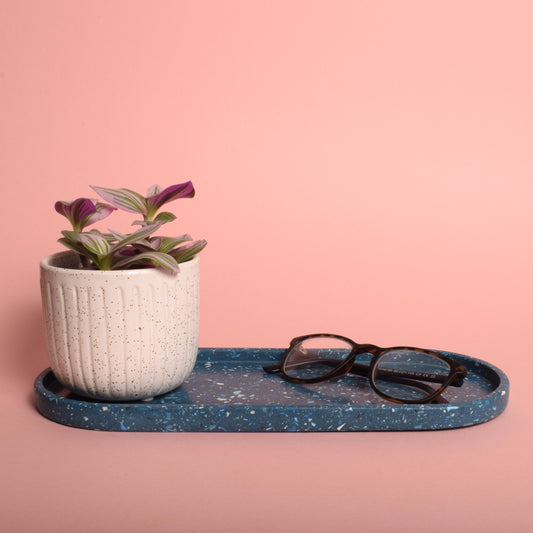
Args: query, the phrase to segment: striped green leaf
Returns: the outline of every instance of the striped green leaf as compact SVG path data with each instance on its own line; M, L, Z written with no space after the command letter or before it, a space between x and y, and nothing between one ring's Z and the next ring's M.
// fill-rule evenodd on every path
M80 255L89 259L92 261L96 261L96 256L84 247L81 243L77 243L65 238L61 238L57 240L59 242L69 249L75 251Z
M110 237L115 241L120 241L126 238L128 236L111 229L108 229Z
M171 271L171 272L175 273L179 272L179 267L177 261L170 255L155 251L151 252L146 252L138 254L137 255L125 258L112 265L113 270L128 268L137 264L144 265L149 265Z
M159 229L161 225L160 223L156 223L141 228L135 232L131 234L126 236L122 239L112 246L111 251L113 254L119 250L130 244L136 243L140 243L150 235Z
M183 263L192 259L202 250L204 249L208 242L204 240L198 240L184 245L169 252L169 254L175 258L178 263Z
M149 197L159 194L162 190L160 186L156 184L148 188L146 196Z
M164 223L170 222L176 219L177 218L173 213L167 212L160 212L154 219L155 222L159 222Z
M173 249L183 243L187 241L191 241L192 237L187 234L181 235L183 236L172 238L174 237L162 237L160 246L158 250L164 253L169 253Z
M145 198L138 193L129 189L123 188L115 189L92 186L90 187L103 198L115 206L127 211L135 213L140 213L144 215L147 213L147 206Z
M80 242L80 232L76 231L63 230L65 231L61 231L61 233L64 237L66 239L71 242L77 243Z
M81 233L79 237L80 237L80 243L89 251L94 254L98 257L104 257L109 254L110 250L109 243L101 233L97 231L93 231L86 233Z

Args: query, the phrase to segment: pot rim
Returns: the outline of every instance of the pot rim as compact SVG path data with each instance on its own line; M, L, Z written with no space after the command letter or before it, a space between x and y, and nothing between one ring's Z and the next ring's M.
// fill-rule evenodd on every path
M40 268L48 272L63 273L68 272L98 277L106 277L113 276L117 277L126 276L147 276L152 275L156 272L166 275L172 275L171 273L158 268L139 268L111 270L96 270L77 268L73 268L58 266L51 264L53 260L62 257L70 257L78 254L71 250L67 250L51 254L43 258L40 262ZM194 268L199 262L199 257L195 256L193 259L179 264L180 272L184 269Z

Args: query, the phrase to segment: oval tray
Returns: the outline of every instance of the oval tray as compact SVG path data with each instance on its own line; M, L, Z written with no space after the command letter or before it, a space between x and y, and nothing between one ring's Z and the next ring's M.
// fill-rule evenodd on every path
M90 400L72 394L59 383L50 369L43 371L35 380L36 408L46 417L63 425L92 430L151 432L250 432L399 431L449 429L475 425L495 418L506 408L509 395L509 380L501 370L481 360L448 352L440 352L466 365L469 373L462 387L449 387L444 394L449 404L395 404L382 400L370 387L367 380L348 376L335 380L306 386L289 383L277 376L264 373L261 366L281 361L283 349L226 348L200 348L195 368L188 380L180 388L147 402L110 402Z

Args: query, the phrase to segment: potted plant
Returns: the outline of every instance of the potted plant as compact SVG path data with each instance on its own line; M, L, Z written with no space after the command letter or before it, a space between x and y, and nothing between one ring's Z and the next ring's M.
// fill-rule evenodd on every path
M150 188L145 196L128 189L92 188L105 202L81 197L71 202L58 201L54 208L71 222L72 229L64 231L59 241L69 249L44 258L40 266L43 315L51 369L60 383L77 394L99 400L118 401L147 400L176 388L188 377L194 367L198 346L199 320L199 259L197 255L207 244L204 240L193 241L187 233L178 237L155 236L162 226L176 218L172 213L158 210L166 203L181 198L192 198L196 192L190 181L162 189L157 185ZM126 235L113 230L104 233L96 229L86 230L88 226L107 217L118 208L142 216L132 223L140 228Z

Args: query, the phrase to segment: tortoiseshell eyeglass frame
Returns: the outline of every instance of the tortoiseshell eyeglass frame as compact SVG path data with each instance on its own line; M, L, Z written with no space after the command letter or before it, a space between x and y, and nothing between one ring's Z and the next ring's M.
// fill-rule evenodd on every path
M439 403L448 403L441 395L450 385L456 387L462 386L467 373L466 367L441 353L431 350L405 346L398 346L385 348L370 344L359 344L344 336L333 334L319 333L296 337L291 342L284 354L280 364L263 366L264 371L268 373L279 373L287 381L299 384L310 384L344 376L349 373L368 378L372 389L381 397L389 401L400 404ZM423 353L437 358L447 363L450 368L449 374L445 377L432 375L430 380L424 373L410 372L390 371L389 380L398 383L418 388L425 391L428 395L421 399L399 399L382 392L376 385L375 381L378 370L377 365L381 357L391 351L406 350ZM329 338L343 341L351 346L351 352L328 372L322 376L310 378L297 378L289 374L286 370L287 361L295 348L303 342L315 338ZM356 356L364 353L371 353L373 357L368 365L356 363ZM442 384L439 388L435 390L417 380L417 378ZM387 380L387 377L379 376L383 380Z

